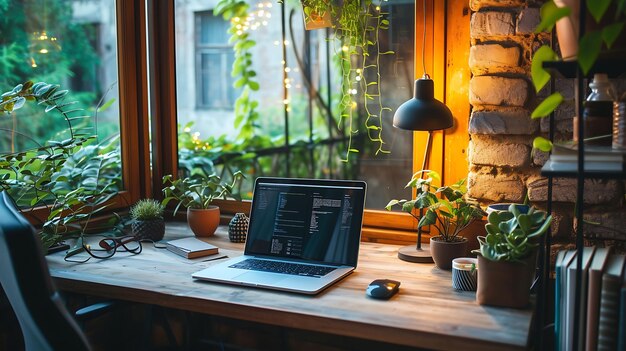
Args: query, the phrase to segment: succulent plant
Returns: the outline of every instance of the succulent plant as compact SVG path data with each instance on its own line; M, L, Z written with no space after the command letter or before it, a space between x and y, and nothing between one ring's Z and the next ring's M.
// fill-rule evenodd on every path
M531 255L533 250L539 245L533 242L533 238L537 238L544 234L548 229L552 221L552 216L547 216L547 212L537 210L532 206L527 213L522 213L515 204L510 204L508 211L495 211L489 214L488 218L488 222L485 226L487 233L485 237L479 236L480 250L475 250L472 252L481 254L485 258L494 261L521 261Z

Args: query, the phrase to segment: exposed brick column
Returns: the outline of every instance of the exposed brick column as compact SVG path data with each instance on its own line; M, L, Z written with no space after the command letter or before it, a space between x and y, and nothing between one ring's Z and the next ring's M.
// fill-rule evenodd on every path
M532 138L539 132L539 123L530 119L530 111L534 102L534 93L530 79L530 60L533 50L549 39L549 34L544 33L537 35L532 32L540 20L538 7L529 7L528 2L519 0L500 1L490 0L471 0L470 5L473 11L470 30L472 45L470 50L469 63L473 76L470 82L469 99L473 109L470 119L469 131L471 138L469 153L470 168L469 179L469 195L485 202L521 202L526 197L528 179L536 178L539 172L531 157Z

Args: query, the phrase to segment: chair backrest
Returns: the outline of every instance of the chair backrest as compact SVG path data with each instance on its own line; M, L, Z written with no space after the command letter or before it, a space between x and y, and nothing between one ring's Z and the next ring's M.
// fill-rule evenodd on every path
M52 282L40 242L29 222L20 214L13 201L4 191L0 195L0 282L17 317L22 330L26 350L90 350L84 335L65 307Z

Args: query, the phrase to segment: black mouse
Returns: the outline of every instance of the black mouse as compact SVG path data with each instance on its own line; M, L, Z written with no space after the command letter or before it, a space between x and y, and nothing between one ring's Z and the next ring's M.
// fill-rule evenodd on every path
M378 279L371 282L367 288L366 293L370 297L378 299L388 299L398 292L400 284L400 282L398 281L387 279Z

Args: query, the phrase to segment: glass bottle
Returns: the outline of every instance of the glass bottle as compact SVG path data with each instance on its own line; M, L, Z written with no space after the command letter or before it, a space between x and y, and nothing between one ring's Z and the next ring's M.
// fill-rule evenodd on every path
M612 142L613 126L613 103L616 95L613 87L606 74L595 74L593 80L589 85L591 92L584 103L583 118L585 143L593 145L611 146Z

